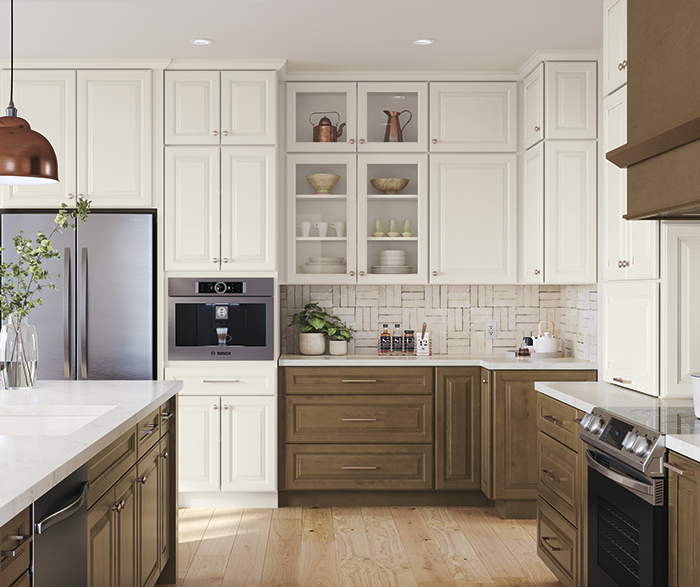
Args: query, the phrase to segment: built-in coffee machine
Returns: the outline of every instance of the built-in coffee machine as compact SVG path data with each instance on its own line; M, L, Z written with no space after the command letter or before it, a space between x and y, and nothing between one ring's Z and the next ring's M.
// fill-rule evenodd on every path
M274 360L273 316L274 282L272 278L235 279L234 278L168 278L168 360Z

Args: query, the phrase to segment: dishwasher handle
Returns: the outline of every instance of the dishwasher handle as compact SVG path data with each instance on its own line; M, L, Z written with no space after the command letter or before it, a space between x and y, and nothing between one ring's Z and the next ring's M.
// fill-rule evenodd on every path
M41 521L35 524L35 532L38 536L53 526L61 522L80 510L85 503L90 486L89 482L86 481L83 485L79 496L74 502L58 511L51 514L46 517Z

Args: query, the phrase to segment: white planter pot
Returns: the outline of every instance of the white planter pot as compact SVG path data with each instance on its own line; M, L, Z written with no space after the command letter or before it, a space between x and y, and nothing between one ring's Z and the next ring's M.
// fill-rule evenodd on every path
M329 340L329 351L331 355L346 355L347 353L348 345L347 341L343 340Z
M322 355L325 351L325 341L323 333L300 333L300 353L306 355Z

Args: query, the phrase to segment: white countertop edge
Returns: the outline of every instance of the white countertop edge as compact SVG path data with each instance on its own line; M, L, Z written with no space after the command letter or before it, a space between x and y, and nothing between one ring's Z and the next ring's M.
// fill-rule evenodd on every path
M368 354L356 354L343 356L323 355L281 355L278 362L280 367L313 367L324 366L345 367L408 366L452 366L456 367L465 366L475 366L493 370L594 370L598 368L597 363L569 357L542 359L532 358L522 359L500 355L444 355L422 356L379 356Z
M666 440L666 448L695 461L700 462L700 435L667 435Z
M67 384L74 386L86 383L93 387L100 386L112 388L121 384L151 390L151 395L145 403L139 402L135 405L120 406L119 395L94 393L89 397L75 398L83 405L114 405L115 409L111 410L68 436L0 436L0 527L11 519L135 425L154 410L178 393L184 385L181 381L132 381L74 382L39 382L33 392L15 392L11 397L7 391L0 391L0 405L27 405L26 397L31 397L32 405L64 405L71 402L66 400L69 390L58 393L53 397L49 388L52 383ZM13 455L20 455L20 463L13 462ZM43 453L31 455L32 450L39 452L44 448ZM46 455L53 450L54 454Z

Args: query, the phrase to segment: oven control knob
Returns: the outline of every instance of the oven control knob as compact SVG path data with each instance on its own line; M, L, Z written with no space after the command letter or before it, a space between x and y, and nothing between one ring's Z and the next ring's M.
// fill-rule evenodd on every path
M225 283L223 282L217 282L214 287L216 293L217 293L221 294L226 292L227 287Z
M634 432L631 431L627 433L622 442L622 446L626 451L632 451L635 443L638 437L638 435Z
M591 423L588 428L591 433L595 434L602 430L605 424L605 422L602 418L594 417L592 422Z
M651 443L647 438L641 437L637 439L634 445L634 454L641 457L647 453L651 445Z
M581 427L585 430L587 430L590 424L594 417L592 413L586 413L583 417L580 423Z

